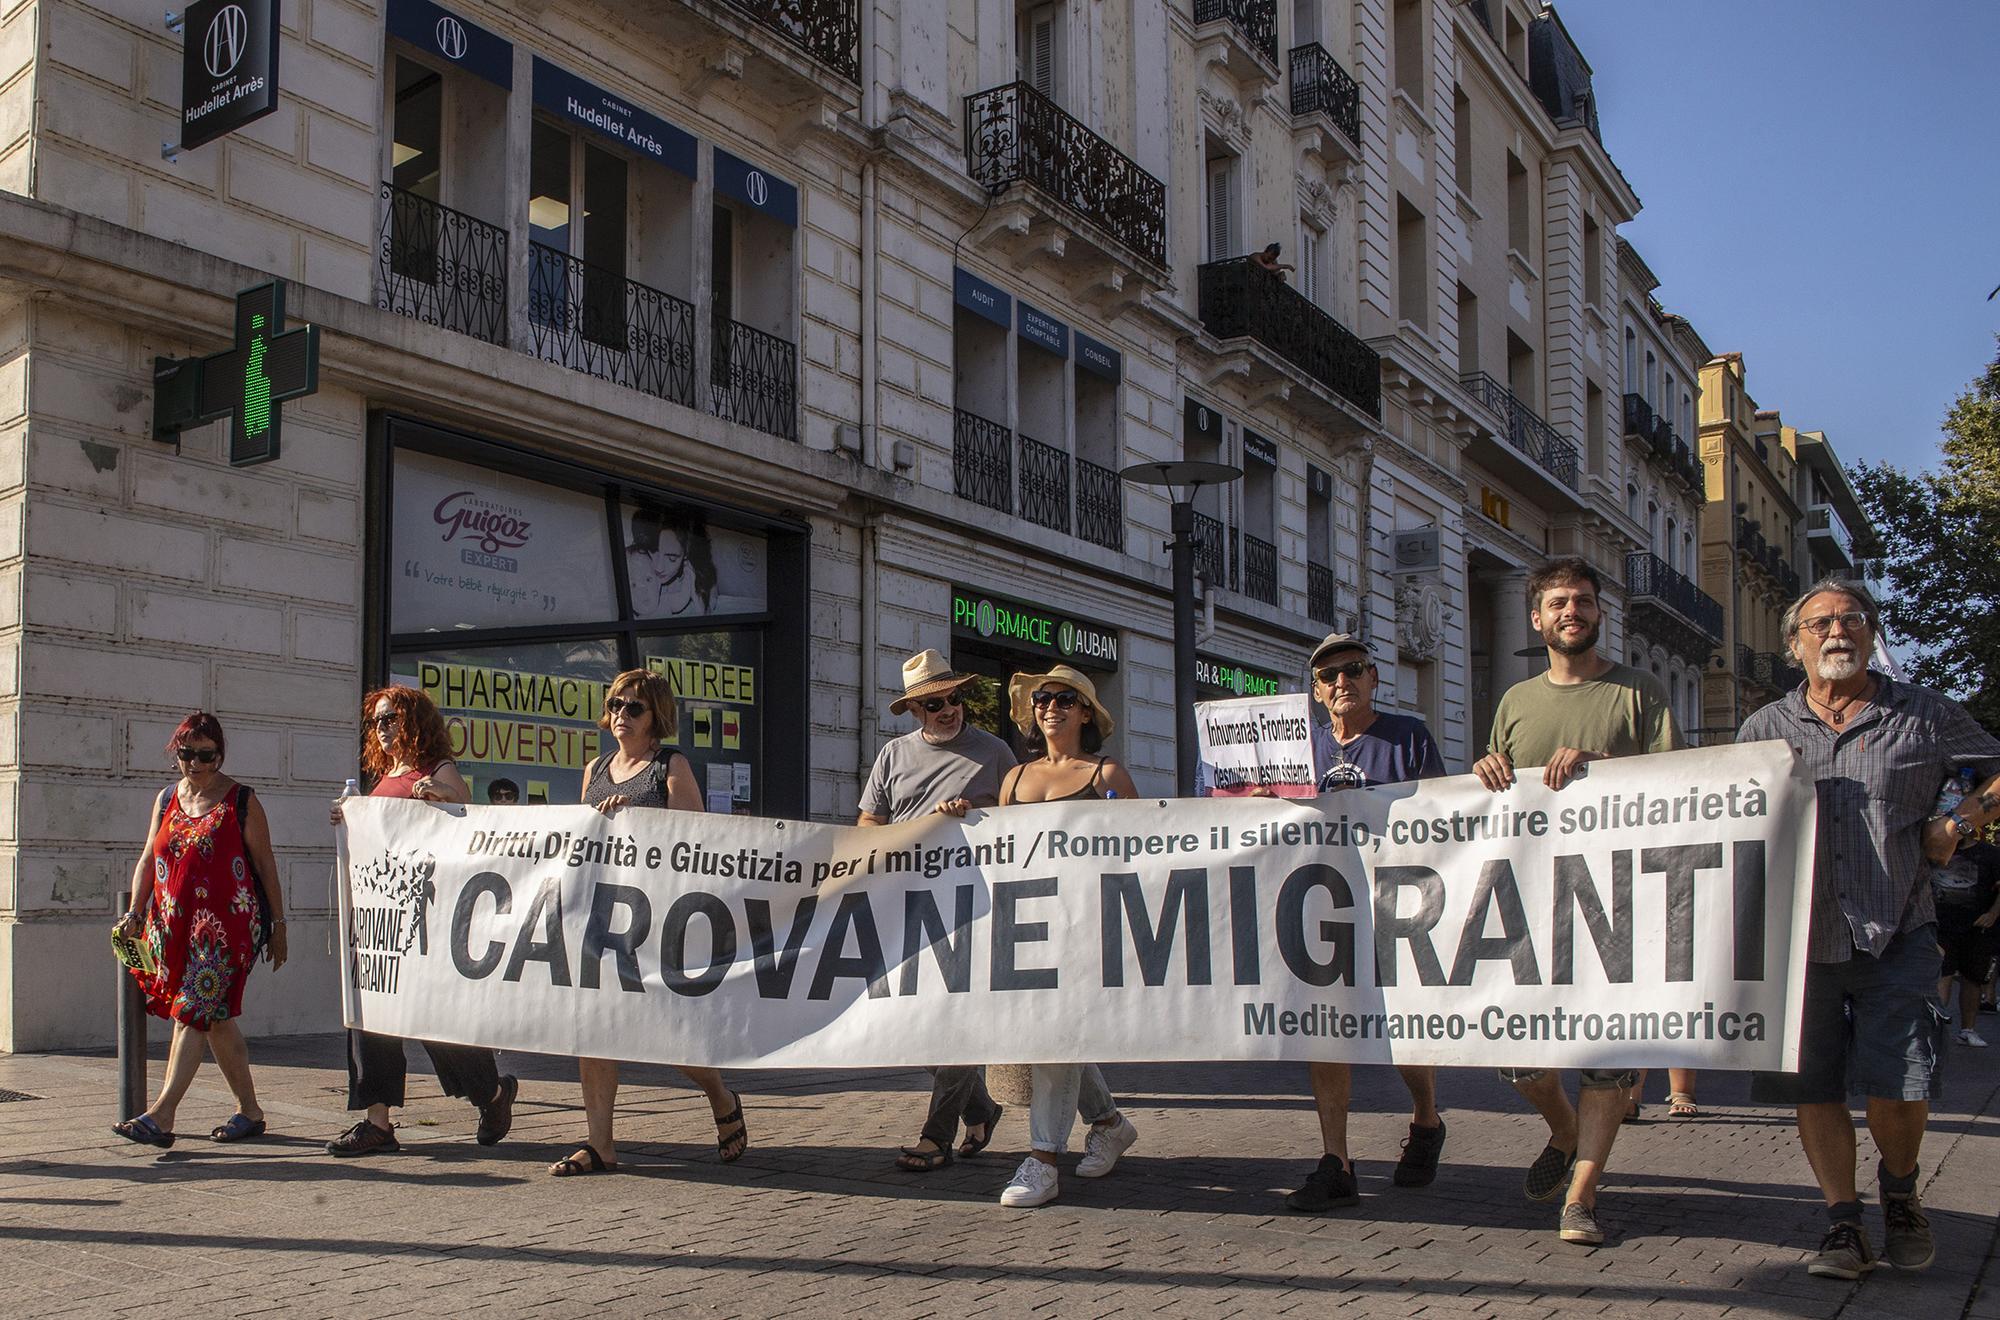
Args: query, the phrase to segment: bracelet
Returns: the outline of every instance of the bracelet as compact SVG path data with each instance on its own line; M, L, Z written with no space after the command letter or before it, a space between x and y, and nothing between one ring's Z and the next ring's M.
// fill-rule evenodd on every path
M278 926L286 925L287 921L283 916L272 918L271 925Z

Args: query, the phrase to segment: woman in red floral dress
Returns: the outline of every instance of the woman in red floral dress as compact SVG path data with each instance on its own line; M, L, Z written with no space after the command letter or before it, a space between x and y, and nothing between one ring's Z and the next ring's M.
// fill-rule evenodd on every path
M224 735L218 720L198 711L178 725L168 745L183 777L156 800L147 833L147 846L134 871L129 909L119 924L120 934L143 939L154 965L151 970L134 968L149 1013L174 1022L167 1068L159 1095L145 1113L113 1126L118 1136L161 1148L173 1145L175 1113L207 1052L212 1052L237 1101L237 1113L209 1134L215 1141L237 1141L264 1134L265 1120L254 1091L245 1042L238 1024L244 989L261 941L260 897L269 906L271 925L268 954L274 970L286 961L287 947L281 890L258 879L276 875L265 812L253 794L223 773Z

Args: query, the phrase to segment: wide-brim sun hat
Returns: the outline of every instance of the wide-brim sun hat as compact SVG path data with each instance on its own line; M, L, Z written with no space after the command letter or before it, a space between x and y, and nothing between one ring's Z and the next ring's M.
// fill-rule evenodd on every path
M1108 737L1116 726L1113 717L1099 698L1092 680L1080 671L1066 664L1059 664L1043 674L1014 674L1009 683L1010 715L1017 727L1026 735L1034 729L1033 692L1046 683L1060 683L1076 690L1094 713L1094 722L1101 736Z
M977 681L978 675L955 671L937 650L927 649L910 658L902 667L905 690L902 696L891 703L891 714L901 715L914 703L933 697L944 695Z

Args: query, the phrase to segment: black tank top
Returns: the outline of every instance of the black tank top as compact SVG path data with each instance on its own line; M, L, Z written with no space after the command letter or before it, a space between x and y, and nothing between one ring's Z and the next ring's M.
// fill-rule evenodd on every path
M615 753L604 753L591 764L588 785L584 794L584 805L595 805L614 795L624 795L631 806L665 808L669 806L667 780L675 750L662 748L644 768L627 780L613 781L609 768L610 762Z

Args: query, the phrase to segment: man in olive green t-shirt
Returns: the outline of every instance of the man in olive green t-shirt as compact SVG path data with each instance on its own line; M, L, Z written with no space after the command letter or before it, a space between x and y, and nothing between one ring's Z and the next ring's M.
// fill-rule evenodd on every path
M1515 766L1543 766L1543 783L1561 791L1590 760L1674 750L1684 746L1662 684L1654 677L1610 660L1597 652L1602 620L1597 571L1579 556L1552 560L1528 578L1529 617L1547 645L1549 671L1514 685L1503 696L1496 711L1489 752L1472 769L1486 787L1497 792L1513 786ZM1595 1216L1596 1188L1626 1111L1626 1094L1637 1078L1633 1071L1582 1070L1579 1106L1572 1108L1556 1071L1501 1070L1550 1125L1549 1143L1528 1171L1524 1192L1533 1200L1547 1200L1566 1190L1559 1230L1562 1241L1594 1246L1604 1237Z

